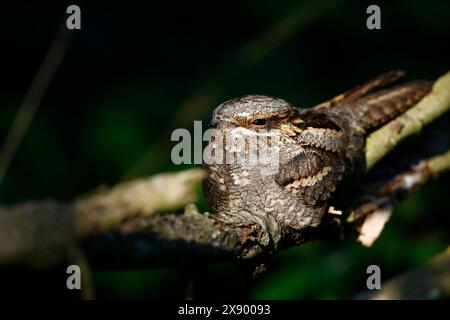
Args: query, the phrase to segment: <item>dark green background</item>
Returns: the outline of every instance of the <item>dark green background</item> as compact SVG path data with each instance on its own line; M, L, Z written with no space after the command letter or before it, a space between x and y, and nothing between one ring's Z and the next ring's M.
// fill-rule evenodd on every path
M76 32L64 62L49 90L0 188L0 202L7 203L46 198L69 200L102 184L109 184L157 172L181 170L188 166L174 166L170 160L170 132L179 127L192 128L194 120L207 120L214 107L225 100L248 93L261 93L281 97L300 107L310 107L378 74L394 69L406 69L408 79L417 78L434 79L450 69L450 1L394 1L378 2L382 11L382 29L371 31L366 28L366 8L372 2L358 1L248 1L172 2L119 2L78 2L82 12L82 29ZM421 264L449 245L448 173L428 185L397 208L381 237L372 248L365 248L350 238L341 242L316 242L276 254L269 271L254 285L249 297L268 299L349 298L365 288L366 267L371 264L380 265L383 280ZM5 136L21 101L52 40L69 2L52 8L44 4L3 5L0 14L0 138ZM96 271L94 275L97 297L102 298L185 298L185 276L176 270L162 270ZM60 296L65 283L58 280L64 270L38 271L9 268L0 271L0 281L8 282L11 294L38 296ZM199 271L194 293L196 297L246 297L240 270L236 264L219 264ZM204 210L207 204L201 199L200 206Z

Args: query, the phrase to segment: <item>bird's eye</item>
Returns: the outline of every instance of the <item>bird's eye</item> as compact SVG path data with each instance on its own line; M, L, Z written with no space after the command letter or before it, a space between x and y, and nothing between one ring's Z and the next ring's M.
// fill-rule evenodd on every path
M266 124L266 119L256 119L251 123L254 125L261 126Z

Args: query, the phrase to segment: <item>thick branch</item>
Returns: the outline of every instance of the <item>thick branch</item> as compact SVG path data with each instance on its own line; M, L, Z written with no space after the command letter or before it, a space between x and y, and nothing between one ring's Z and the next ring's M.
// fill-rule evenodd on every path
M82 234L107 230L117 226L128 218L138 216L149 216L159 211L172 211L196 200L195 188L203 177L203 172L199 169L192 169L176 173L164 173L146 178L136 179L130 182L122 183L108 190L107 188L79 198L74 201L73 206L75 213L76 228L77 232Z

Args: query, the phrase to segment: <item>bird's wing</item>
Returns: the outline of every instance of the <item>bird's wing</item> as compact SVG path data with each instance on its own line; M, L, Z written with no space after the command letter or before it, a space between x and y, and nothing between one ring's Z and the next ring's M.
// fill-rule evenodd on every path
M402 69L397 71L391 71L376 77L363 84L357 86L333 98L314 107L314 109L327 109L339 104L350 103L355 101L363 97L374 90L385 86L393 82L403 76L405 72Z
M330 198L336 187L343 177L346 169L345 148L345 138L340 131L328 128L311 128L304 129L302 134L298 137L299 141L303 146L303 151L296 156L288 163L281 167L276 177L276 181L286 191L303 200L305 204L314 205L318 205L326 203Z

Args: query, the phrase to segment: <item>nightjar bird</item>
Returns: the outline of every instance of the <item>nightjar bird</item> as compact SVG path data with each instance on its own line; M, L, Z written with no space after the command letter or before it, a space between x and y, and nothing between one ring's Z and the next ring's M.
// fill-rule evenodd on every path
M230 214L246 212L265 221L269 217L280 225L298 230L319 225L337 190L346 188L345 181L352 180L356 169L364 159L365 139L370 132L396 117L415 104L431 90L431 83L426 81L415 81L382 90L378 90L402 76L403 71L393 71L377 77L313 108L299 109L283 99L261 95L248 95L224 102L214 110L211 124L215 130L209 142L210 156L204 159L204 167L207 173L203 185L206 198L214 210Z

